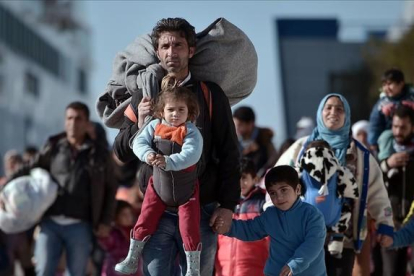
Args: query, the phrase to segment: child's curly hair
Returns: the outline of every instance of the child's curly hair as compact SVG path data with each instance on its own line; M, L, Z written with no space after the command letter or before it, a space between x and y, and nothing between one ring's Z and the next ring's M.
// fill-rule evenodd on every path
M162 115L165 105L168 100L178 101L182 101L186 103L188 110L188 121L195 122L200 112L198 101L196 95L192 91L185 87L179 86L178 87L179 83L175 77L169 74L164 77L161 84L161 91L156 99L154 107L154 116L157 118L162 119Z

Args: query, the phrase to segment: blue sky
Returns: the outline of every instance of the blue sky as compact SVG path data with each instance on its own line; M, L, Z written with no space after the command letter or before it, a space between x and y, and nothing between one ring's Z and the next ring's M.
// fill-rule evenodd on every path
M403 1L261 1L98 1L84 1L86 19L91 29L93 69L91 88L96 97L103 92L111 74L112 61L117 52L123 49L139 35L150 32L155 23L160 19L166 17L182 17L188 20L195 27L197 32L202 30L219 17L223 17L237 26L247 34L252 41L257 51L259 63L257 85L251 96L244 100L239 104L252 106L257 114L257 124L270 127L276 132L275 144L279 144L285 139L282 102L279 65L277 50L277 41L275 20L279 18L337 18L340 22L340 38L349 41L359 41L364 39L364 28L380 29L397 23L402 14L404 5ZM110 140L116 135L116 131L109 131Z

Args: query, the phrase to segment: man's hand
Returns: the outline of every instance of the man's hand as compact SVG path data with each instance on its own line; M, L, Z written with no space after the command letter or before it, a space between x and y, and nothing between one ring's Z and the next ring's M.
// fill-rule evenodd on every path
M111 227L107 225L101 224L100 225L99 223L98 228L95 232L95 235L99 238L104 238L108 237L111 229Z
M409 154L405 152L398 152L400 153L395 153L390 156L386 161L389 168L395 168L405 166L409 160Z
M215 231L221 234L223 233L227 233L230 229L231 225L233 212L231 210L223 208L217 208L214 212L210 219L210 224L209 222L210 227L213 227ZM217 219L217 225L215 228L216 222Z
M285 265L281 270L281 271L279 275L282 276L291 276L293 275L291 270L289 266L287 265Z
M378 234L377 237L377 241L380 243L381 247L387 248L391 246L393 243L393 238L389 236L380 234Z
M160 168L165 169L166 163L165 158L164 156L160 154L156 154L154 161L152 163L153 166L156 166Z
M140 129L144 123L146 116L150 114L152 110L152 106L150 98L146 97L143 97L143 98L139 104L138 107L138 128Z

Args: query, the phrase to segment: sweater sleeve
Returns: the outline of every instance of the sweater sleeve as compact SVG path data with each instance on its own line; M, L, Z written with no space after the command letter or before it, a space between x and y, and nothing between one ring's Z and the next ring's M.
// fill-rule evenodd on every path
M177 171L182 170L191 166L197 163L201 156L203 148L203 139L201 134L197 127L192 123L186 123L187 130L187 134L184 139L182 148L181 152L172 154L168 156L165 156L166 164L165 171Z
M218 160L218 175L217 190L218 201L221 208L225 208L233 211L239 200L240 196L240 171L239 167L240 153L238 146L238 142L230 106L228 99L221 88L217 84L211 83L207 83L212 93L212 103L213 107L212 122L212 137L216 156Z
M311 208L312 211L308 213L305 224L306 230L305 229L306 235L304 241L295 251L293 257L289 260L287 264L291 269L293 275L299 274L308 268L310 264L317 258L324 245L325 241L326 233L326 228L323 216L316 208Z
M408 246L413 243L414 243L414 218L411 218L402 228L394 233L394 238L392 248L397 248L401 247Z
M243 241L255 241L260 240L267 236L266 229L264 221L265 221L265 216L270 212L267 211L258 216L253 219L247 220L238 220L232 219L232 225L230 231L224 234L229 237L233 237Z
M377 141L382 132L385 130L386 123L386 119L384 114L379 110L379 106L380 102L379 100L374 106L371 112L369 122L370 120L370 125L368 135L368 143L371 145L377 145Z
M383 181L383 176L380 168L377 162L371 154L370 156L369 185L368 189L367 200L367 209L372 218L376 221L377 226L382 224L390 227L394 227L392 211L391 205L385 185Z
M141 133L134 138L133 143L133 151L136 156L143 162L147 162L147 158L148 154L152 153L156 153L152 148L152 142L154 134L155 126L158 124L159 120L154 120L151 122L146 126L144 128Z

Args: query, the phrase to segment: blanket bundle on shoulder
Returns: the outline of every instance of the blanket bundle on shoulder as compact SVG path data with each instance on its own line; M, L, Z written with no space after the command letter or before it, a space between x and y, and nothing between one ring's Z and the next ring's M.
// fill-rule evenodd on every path
M257 77L257 67L258 63L256 51L252 43L245 33L224 18L219 18L203 31L197 34L197 45L195 55L190 59L189 67L193 76L199 80L215 82L221 87L227 96L231 106L250 95L256 85ZM159 90L159 84L165 72L160 65L151 41L151 37L147 34L139 37L123 51L119 52L115 58L113 65L112 75L105 92L98 98L97 111L106 126L114 128L120 128L123 121L123 113L130 102L132 93L142 93L146 97L154 98Z

